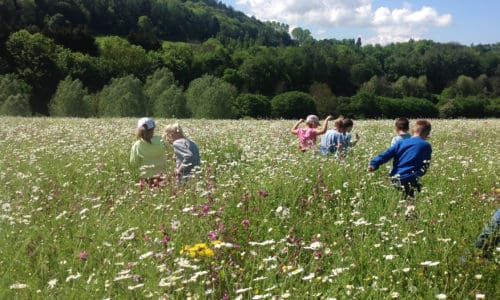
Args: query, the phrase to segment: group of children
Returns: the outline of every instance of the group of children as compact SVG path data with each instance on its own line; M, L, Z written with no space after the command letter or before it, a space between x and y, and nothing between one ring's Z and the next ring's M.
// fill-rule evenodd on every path
M409 133L409 119L402 117L395 120L396 137L394 136L389 147L370 161L368 167L368 171L375 171L383 164L392 159L392 169L389 175L394 186L403 191L403 198L407 200L407 205L414 208L412 204L416 191L420 191L421 187L419 180L427 171L431 159L432 149L431 144L426 140L430 137L431 127L430 121L424 120L417 120L413 127L412 134ZM318 135L325 133L322 137L319 149L319 153L332 153L343 157L352 146L360 139L356 134L356 141L351 142L351 132L354 122L350 119L341 117L335 120L333 129L327 130L327 122L333 118L328 116L320 130L319 118L314 115L309 115L305 121L307 128L297 128L305 120L301 119L292 127L291 131L298 136L300 151L314 150L316 146L316 139ZM475 247L483 250L483 255L488 255L492 248L500 243L500 208L498 208L477 239ZM408 208L405 215L408 219Z
M392 159L393 161L393 167L390 173L393 184L400 189L404 191L404 198L413 198L416 190L420 190L419 178L426 173L431 158L432 148L427 139L430 135L431 125L427 120L420 120L416 121L413 131L413 135L409 135L409 119L401 117L397 119L395 123L396 131L396 136L392 139L390 147L369 162L368 171L375 171L383 164ZM300 119L291 129L291 132L297 135L299 139L299 146L302 152L316 148L316 139L318 135L325 133L322 137L319 149L319 152L325 154L335 154L342 158L359 140L359 135L356 133L356 140L352 142L352 131L354 124L352 120L348 118L339 117L334 122L333 129L327 130L328 121L333 118L329 115L325 120L323 126L319 129L319 118L315 115L309 115L305 121L307 128L299 128L300 123L304 123L304 119Z
M341 157L344 157L348 150L356 144L359 139L359 135L356 133L356 140L352 141L351 131L354 125L352 119L340 117L334 120L334 125L332 129L327 130L328 122L333 119L332 116L328 116L324 121L323 126L320 128L319 118L315 115L310 115L305 119L299 119L291 129L292 133L297 135L299 139L299 147L302 152L310 150L317 150L316 142L318 136L323 134L318 152L325 154L335 154ZM306 123L306 128L298 128L301 123Z
M165 172L167 166L165 155L167 149L165 143L169 143L173 146L176 163L174 172L178 183L182 182L193 176L194 172L200 165L200 156L197 144L186 137L178 123L170 124L165 127L163 137L154 134L156 125L153 119L145 117L138 120L137 127L137 139L132 146L130 153L130 165L139 171L139 185L141 189L146 185L154 188L162 185L166 177ZM396 136L392 139L391 144L386 150L375 157L369 162L368 171L375 171L383 164L392 159L392 169L389 175L394 186L403 191L403 197L411 201L415 195L415 191L420 191L421 185L418 179L426 173L431 159L432 149L431 144L427 141L431 131L431 123L426 120L417 120L413 127L412 134L409 133L409 122L407 118L398 118L395 123ZM299 137L299 147L301 151L317 150L316 142L318 135L323 135L319 147L319 152L325 154L335 154L341 158L359 141L360 137L356 133L356 140L352 141L352 131L354 124L351 119L340 117L334 120L334 127L328 131L328 122L333 119L331 115L325 118L323 125L320 125L319 118L315 115L310 115L305 119L298 120L290 130ZM500 242L500 209L498 209L477 239L476 247L485 249ZM298 127L303 123L307 124L305 128Z
M178 182L182 182L194 174L193 170L200 167L200 156L198 147L196 143L190 139L186 138L183 131L178 123L168 124L164 129L164 133L162 137L154 134L156 124L152 118L145 117L138 120L137 127L137 139L132 146L130 153L130 166L139 172L139 185L141 189L145 186L156 187L161 186L166 176L165 172L167 167L167 163L165 159L167 148L165 143L170 143L173 147L176 163L174 173Z

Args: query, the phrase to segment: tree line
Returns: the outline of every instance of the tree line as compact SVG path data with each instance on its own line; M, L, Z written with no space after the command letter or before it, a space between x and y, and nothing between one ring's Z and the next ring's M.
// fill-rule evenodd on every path
M467 46L454 43L438 43L426 40L386 45L362 45L361 40L314 40L307 29L296 28L289 34L287 25L274 22L261 22L214 1L179 1L175 0L137 1L59 1L38 0L34 1L0 1L0 114L88 116L136 116L145 114L169 117L237 118L246 116L261 118L275 117L294 118L313 112L321 115L342 114L358 118L396 117L401 115L421 117L498 117L500 113L500 44Z

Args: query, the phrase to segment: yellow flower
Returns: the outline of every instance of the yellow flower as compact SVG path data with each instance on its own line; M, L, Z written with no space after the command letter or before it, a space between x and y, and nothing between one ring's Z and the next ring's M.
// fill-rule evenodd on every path
M220 240L215 240L210 243L212 244L210 245L215 246L222 243Z
M188 250L192 247L189 245L184 245L182 249L181 249L179 253L181 254L179 255L183 255L185 253L183 252L190 251Z
M196 255L196 251L195 251L191 248L189 251L189 257L194 258Z
M180 250L180 254L182 255L186 252L188 253L189 257L193 258L197 256L205 256L210 257L214 256L214 254L213 250L208 247L205 243L198 243L193 246L187 245L186 245Z
M212 257L214 256L214 253L212 249L208 248L204 249L202 253L199 255L203 256Z

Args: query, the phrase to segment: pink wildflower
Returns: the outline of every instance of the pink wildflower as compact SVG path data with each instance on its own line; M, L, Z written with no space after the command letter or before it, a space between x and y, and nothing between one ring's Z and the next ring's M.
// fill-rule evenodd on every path
M206 204L205 203L202 207L202 215L204 216L208 213L210 209L210 205Z
M269 194L267 191L263 190L259 190L259 192L258 192L260 197L264 197L263 198L268 196Z
M88 256L88 254L86 250L83 251L78 254L79 259L82 260L86 260Z
M165 234L161 240L160 243L165 244L170 240L170 239L169 235L165 233Z
M244 228L244 229L248 229L250 224L250 221L247 219L246 219L241 222L241 223Z
M212 231L209 232L208 235L210 241L213 242L215 239L216 241L217 234L216 232L212 230Z

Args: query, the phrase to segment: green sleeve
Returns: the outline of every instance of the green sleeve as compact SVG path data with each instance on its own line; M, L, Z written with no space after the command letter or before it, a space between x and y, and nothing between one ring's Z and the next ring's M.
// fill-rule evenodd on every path
M141 158L139 154L139 143L135 142L133 145L130 152L130 166L134 168L140 165Z

